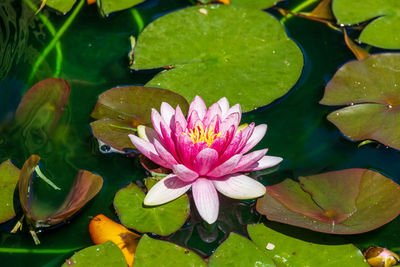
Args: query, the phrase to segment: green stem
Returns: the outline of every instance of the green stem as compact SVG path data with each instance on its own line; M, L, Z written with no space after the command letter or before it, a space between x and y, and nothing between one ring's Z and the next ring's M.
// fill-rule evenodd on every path
M62 58L63 56L61 47L61 43L59 41L55 44L56 54L56 65L55 70L54 77L59 77L61 70ZM50 34L54 37L56 34L56 30L48 18L41 13L37 14L37 15L42 22L47 28ZM37 9L36 5L31 2L31 0L24 0L25 3L34 11L38 10Z
M81 249L81 247L74 248L60 249L38 249L18 248L8 248L0 247L0 253L11 253L30 254L66 254Z
M59 40L72 23L83 6L85 2L84 0L81 0L68 18L65 22L56 33L51 41L45 48L38 58L33 67L30 75L28 80L29 82L27 83L30 83L34 77L37 70L46 57L51 51L53 48L59 41ZM56 72L57 74L57 70L56 68Z
M138 29L138 33L139 33L143 30L144 26L144 22L139 12L136 8L131 8L133 9L130 9L132 15L137 25Z
M38 164L35 168L35 170L37 174L39 177L53 188L56 190L61 190L61 188L56 185L42 173L39 167L39 166Z
M301 11L314 4L317 2L319 2L319 0L307 0L303 2L302 2L297 5L291 10L289 10L293 13L296 13ZM288 15L284 17L279 21L282 23L283 23L287 20L293 17L293 15L289 14Z

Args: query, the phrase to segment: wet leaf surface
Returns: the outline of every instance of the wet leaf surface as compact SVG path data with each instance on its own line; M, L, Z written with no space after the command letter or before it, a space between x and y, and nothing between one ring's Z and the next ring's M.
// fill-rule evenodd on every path
M172 243L167 242L153 239L145 235L141 239L137 248L136 253L134 264L133 267L155 266L159 266L160 264L165 267L187 266L200 267L206 267L207 265L201 257L192 251L185 248Z
M340 266L345 267L369 267L362 254L354 245L342 243L337 238L328 240L321 244L300 239L303 238L307 238L305 234L298 238L278 232L261 224L256 225L248 225L247 229L250 237L257 246L261 250L274 260L277 266L306 266L315 267L319 266L334 267ZM321 238L317 239L321 242Z
M143 203L145 195L141 189L135 184L131 183L126 187L118 191L114 199L114 206L122 224L127 227L142 233L153 233L164 236L171 234L179 229L185 222L190 213L189 202L186 194L173 201L167 203L163 205L155 206L144 206Z
M145 1L146 0L100 0L100 8L103 14L107 15L114 12L119 11L130 8Z
M66 260L62 267L74 266L75 267L86 267L90 266L103 267L126 267L127 265L124 257L120 249L111 241L107 241L107 242L99 245L91 246L81 250L74 254L71 258Z
M281 1L282 0L230 0L231 5L235 5L249 8L262 9L266 9L271 7L277 4L277 3Z
M31 155L24 164L21 170L19 185L19 192L20 202L28 221L36 227L48 227L65 221L79 210L99 192L103 184L103 180L101 176L97 175L85 170L80 170L71 189L64 202L57 210L45 210L41 207L36 205L33 199L34 191L32 187L32 180L35 176L35 168L40 161L40 157L36 155Z
M8 160L1 163L0 168L0 223L5 222L15 217L14 202L14 193L19 180L20 170L12 164L10 160Z
M358 141L369 139L377 141L393 148L400 149L400 125L397 123L400 119L400 74L400 54L392 53L386 53L373 55L362 61L352 61L347 63L338 70L326 87L324 97L319 103L332 106L346 105L347 107L337 110L329 114L327 118L340 129L345 136L353 140Z
M338 24L353 25L365 22L371 20L362 32L359 38L361 42L375 46L388 49L400 49L400 6L398 0L381 0L383 1L367 0L362 1L354 0L333 0L332 8Z
M183 97L175 93L165 89L139 86L124 86L110 89L100 95L95 107L91 114L92 117L98 120L91 123L92 133L98 140L117 150L122 151L126 148L135 148L127 135L133 133L138 125L142 125L151 126L151 108L159 109L162 102L167 102L173 107L179 105L185 115L188 109L188 103Z
M209 5L186 8L166 15L148 25L139 37L135 49L135 58L132 68L136 70L161 68L168 66L168 70L162 71L146 85L166 88L172 90L191 100L198 94L209 104L213 103L222 97L227 97L231 103L240 103L245 112L268 104L287 93L299 78L303 65L303 59L301 51L292 40L288 38L282 25L272 16L262 11L229 5Z
M47 0L46 5L64 14L70 11L77 1L77 0ZM80 1L82 1L83 0L78 0Z
M256 266L269 267L276 266L270 257L261 250L252 242L246 238L235 233L231 233L229 237L215 250L214 254L210 257L209 262L209 267L230 266Z
M398 200L400 196L400 186L388 178L375 171L363 169L348 169L299 178L299 183L289 179L272 186L267 186L267 194L257 201L257 211L265 215L270 220L276 221L310 229L316 231L337 234L353 234L366 232L377 228L391 221L400 214L400 204Z

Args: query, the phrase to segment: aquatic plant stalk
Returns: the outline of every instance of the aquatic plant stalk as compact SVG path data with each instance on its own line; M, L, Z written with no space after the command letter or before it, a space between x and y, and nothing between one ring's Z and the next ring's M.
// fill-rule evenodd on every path
M144 26L144 22L139 12L136 8L132 8L131 10L130 8L130 11L137 25L138 29L138 33L139 33L143 30Z

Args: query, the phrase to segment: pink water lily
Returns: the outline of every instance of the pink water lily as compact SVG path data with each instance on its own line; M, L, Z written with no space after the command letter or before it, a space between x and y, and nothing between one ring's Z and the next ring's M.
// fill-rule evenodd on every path
M195 204L200 215L205 221L211 224L217 220L219 209L219 201L217 191L229 197L237 199L248 199L260 197L266 193L265 186L242 173L259 170L274 166L281 162L282 157L266 156L267 149L258 150L247 154L265 135L267 128L265 124L256 126L252 123L244 127L238 127L241 119L241 108L239 104L229 107L228 99L224 98L210 106L208 110L202 98L196 95L189 108L187 121L178 105L175 110L168 103L161 103L161 114L153 108L151 116L154 129L143 126L138 127L139 136L129 135L131 140L138 150L151 160L160 165L173 171L170 175L164 178L151 188L144 200L144 205L159 205L175 199L183 194L191 188Z

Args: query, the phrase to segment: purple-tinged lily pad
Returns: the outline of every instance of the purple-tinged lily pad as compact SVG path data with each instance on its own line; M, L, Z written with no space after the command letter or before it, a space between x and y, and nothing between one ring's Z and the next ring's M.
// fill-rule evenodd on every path
M188 102L181 96L171 91L165 89L140 86L124 86L110 89L100 95L95 107L91 115L93 118L98 119L90 124L92 129L93 135L100 141L121 152L125 149L134 148L128 136L136 131L137 125L142 125L151 126L151 108L159 109L162 102L167 102L173 107L179 105L185 114L188 109Z
M24 164L21 170L19 184L19 192L20 202L25 214L28 223L34 227L48 227L65 221L79 210L99 192L103 183L102 177L85 170L80 170L70 191L63 204L55 211L42 212L38 213L39 207L35 207L33 200L32 180L34 176L35 168L40 161L40 157L32 154Z
M347 107L337 110L329 114L327 118L340 129L345 136L356 141L371 139L379 142L396 149L400 149L400 107L400 54L392 53L372 55L363 61L352 61L346 64L338 70L326 87L324 96L320 103L326 105L336 106L343 105L347 105Z
M18 126L25 129L30 129L35 128L48 133L54 130L58 122L62 115L69 98L70 92L70 87L65 80L56 78L48 78L37 83L26 92L19 104L16 113L15 119Z
M289 179L272 186L267 186L267 194L257 201L257 211L271 220L306 228L316 231L337 234L353 234L366 232L377 228L391 221L400 214L400 186L390 179L375 171L363 169L347 169L339 171L330 172L299 178L299 182Z
M19 179L20 170L12 164L10 160L7 160L0 164L0 219L0 223L5 222L15 217L14 205L13 204L14 192Z

